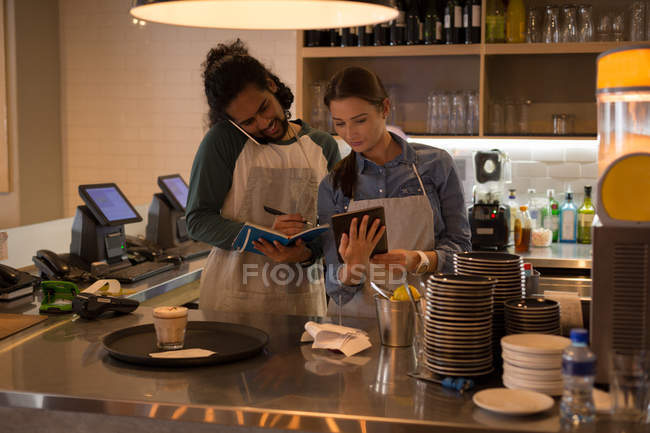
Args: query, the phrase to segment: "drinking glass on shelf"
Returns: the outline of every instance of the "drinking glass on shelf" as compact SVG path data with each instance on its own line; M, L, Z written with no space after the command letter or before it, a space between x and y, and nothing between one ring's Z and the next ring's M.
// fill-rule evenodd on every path
M479 123L479 97L478 92L474 91L468 91L465 93L467 102L467 114L466 129L465 133L469 135L478 135Z
M542 37L543 42L548 43L558 43L560 38L559 25L559 7L552 5L546 5L545 8L544 21L544 25Z
M454 92L451 96L451 105L450 120L449 133L456 135L460 135L465 134L466 128L466 102L464 93L460 92Z
M502 134L504 130L504 109L503 105L500 101L496 101L491 104L490 109L490 124L489 130L491 134Z
M593 41L594 31L594 25L592 15L592 5L579 5L578 8L578 14L577 18L578 24L578 42L588 42Z
M440 95L438 110L438 133L442 135L449 134L453 134L453 131L450 130L451 104L451 99L449 93L443 91Z
M504 127L506 135L513 135L517 134L518 130L518 123L517 106L514 100L510 99L506 99L504 102Z
M642 41L646 39L646 22L647 10L645 1L634 1L630 8L630 41Z
M529 119L530 107L532 104L532 100L522 99L518 101L518 133L522 135L526 135L530 133L529 128Z
M607 12L602 12L598 19L596 28L597 38L600 41L609 41L613 40L612 25L612 17L611 13Z
M440 97L440 93L436 91L431 91L427 98L427 119L426 132L434 135L439 133L439 115Z
M613 13L612 22L612 31L613 37L615 41L619 42L624 40L625 26L625 13L622 11L617 11Z
M577 33L576 6L572 5L562 5L562 11L560 23L560 42L575 42L578 40Z
M541 42L541 21L540 16L539 9L532 7L527 10L526 36L526 42L530 43L534 43Z

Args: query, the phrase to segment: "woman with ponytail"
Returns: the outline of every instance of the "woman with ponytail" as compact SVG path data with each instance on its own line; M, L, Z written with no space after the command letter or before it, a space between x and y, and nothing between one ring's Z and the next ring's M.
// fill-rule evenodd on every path
M341 307L344 315L375 316L375 307L372 292L367 286L369 279L389 290L407 282L418 287L419 275L426 272L453 272L453 253L471 249L470 229L464 204L462 187L451 156L444 150L416 143L410 143L386 129L386 119L390 111L390 103L385 88L375 73L361 67L349 67L334 75L330 81L325 96L325 103L330 110L335 131L351 148L351 153L338 163L333 170L319 185L318 209L320 224L330 223L332 215L383 205L386 218L386 227L380 227L378 221L368 221L366 216L360 221L353 220L349 233L343 235L339 245L335 244L333 233L329 233L323 241L326 266L326 288L330 297L329 314L335 314ZM387 234L389 252L385 254L370 255L385 230Z

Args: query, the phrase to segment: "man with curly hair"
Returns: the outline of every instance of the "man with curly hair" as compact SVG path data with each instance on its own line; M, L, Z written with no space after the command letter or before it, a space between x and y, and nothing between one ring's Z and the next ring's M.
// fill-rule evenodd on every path
M318 184L340 158L337 144L329 134L314 129L301 120L289 120L289 109L293 101L293 93L281 81L256 59L250 56L244 44L239 39L231 44L220 44L209 52L203 66L204 87L209 107L210 128L197 151L192 168L186 212L188 230L193 239L209 243L213 246L202 274L199 303L202 309L243 312L262 312L307 315L324 315L326 311L324 284L319 272L310 272L310 267L323 253L320 239L307 243L299 242L287 247L260 239L254 240L254 247L264 255L233 250L232 243L245 222L270 227L291 236L305 229L307 223L316 223ZM274 216L264 210L265 206L284 211L286 215Z

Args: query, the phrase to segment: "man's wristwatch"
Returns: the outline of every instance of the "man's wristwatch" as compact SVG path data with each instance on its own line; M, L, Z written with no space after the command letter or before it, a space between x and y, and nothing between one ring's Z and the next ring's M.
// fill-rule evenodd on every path
M417 250L416 251L420 258L420 261L417 267L416 266L415 274L421 274L426 272L429 270L430 262L428 257L423 251Z

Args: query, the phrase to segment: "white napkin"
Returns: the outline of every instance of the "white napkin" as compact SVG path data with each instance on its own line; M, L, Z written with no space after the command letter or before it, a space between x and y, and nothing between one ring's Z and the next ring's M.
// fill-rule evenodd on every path
M149 356L155 358L190 358L207 357L211 355L217 353L212 351L204 349L196 348L189 348L191 349L174 350L161 352L157 352L149 353Z
M321 324L311 321L305 324L305 331L301 338L301 342L306 342L313 341L312 348L319 349L326 349L339 350L347 357L351 356L364 350L372 346L366 332L362 330L327 323Z

